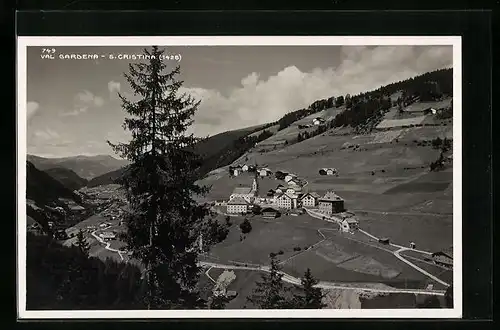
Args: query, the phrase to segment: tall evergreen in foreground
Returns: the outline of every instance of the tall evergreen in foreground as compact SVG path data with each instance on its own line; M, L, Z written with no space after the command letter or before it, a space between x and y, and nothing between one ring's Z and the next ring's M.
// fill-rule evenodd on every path
M262 282L257 282L257 286L252 293L250 297L247 297L247 300L257 307L263 309L283 309L294 308L292 301L288 297L286 289L282 280L283 275L277 261L275 256L271 255L271 261L270 272L262 274Z
M314 287L319 283L317 279L315 279L311 273L310 269L308 268L305 273L303 278L301 280L301 286L303 293L295 296L295 302L294 304L296 308L307 309L321 309L327 306L321 301L324 296L320 288Z
M195 288L199 275L196 247L200 224L208 212L207 207L196 204L191 195L206 193L207 189L195 184L195 170L200 166L200 159L192 151L198 139L185 133L187 129L192 123L192 118L200 102L185 94L180 94L179 90L183 82L175 79L181 70L178 66L168 73L164 73L166 66L160 58L164 51L155 46L151 50L143 49L148 62L129 65L129 74L124 74L134 93L136 100L129 100L119 94L122 101L122 107L127 114L123 127L132 133L132 137L129 143L110 144L118 155L131 161L131 165L123 176L121 182L126 188L130 211L125 217L128 228L127 243L135 258L139 259L145 267L145 275L144 304L150 309L196 308L201 303Z

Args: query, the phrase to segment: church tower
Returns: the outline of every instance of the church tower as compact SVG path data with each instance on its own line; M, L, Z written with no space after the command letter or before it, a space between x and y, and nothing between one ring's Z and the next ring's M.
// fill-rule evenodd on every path
M259 190L258 181L258 176L256 171L255 173L252 185L252 193L253 191L254 195L258 195L258 188Z

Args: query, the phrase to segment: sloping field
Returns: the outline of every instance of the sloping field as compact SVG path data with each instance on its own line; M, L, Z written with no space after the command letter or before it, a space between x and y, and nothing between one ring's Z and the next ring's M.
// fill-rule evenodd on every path
M267 145L284 140L291 141L296 139L299 132L311 132L317 129L317 126L312 126L309 128L299 129L298 125L312 125L313 119L318 118L322 118L326 121L330 121L339 113L346 109L344 106L337 108L331 108L312 114L297 121L293 123L288 127L278 132L273 136L259 143L258 145Z
M451 139L453 138L453 127L451 124L446 126L428 126L409 128L403 129L403 132L399 138L400 140L404 141L423 140L421 139L430 140L439 137L442 139L445 137Z
M227 239L211 249L210 255L215 257L224 262L234 262L260 264L269 264L269 253L277 253L281 250L284 254L276 256L282 261L294 254L293 248L298 247L304 248L322 240L316 229L301 228L289 225L284 221L279 221L280 217L277 222L271 221L267 222L259 220L254 220L250 219L252 226L252 232L243 235L247 237L241 241L239 239L240 235L239 222L233 221L236 225L231 228Z
M420 124L424 121L425 117L426 116L419 116L417 117L401 119L385 119L375 128L380 129L391 128L396 127L400 127L412 125L416 125Z
M316 278L323 280L345 282L360 282L383 283L398 287L404 286L421 287L424 280L425 276L399 260L390 253L355 241L349 240L338 235L334 235L330 241L325 241L321 243L315 248L305 252L287 261L283 266L283 270L291 275L299 277L309 268Z
M272 126L262 130L260 130L249 135L251 137L256 137L258 136L265 131L268 131L274 134L275 133L278 131L279 127L279 125L275 125L273 126Z
M447 99L441 101L429 102L417 102L412 104L408 106L403 110L406 112L421 112L427 109L432 108L436 109L445 108L450 106L451 98L447 98Z
M436 216L423 214L421 215L412 215L393 213L388 214L376 213L370 213L364 214L357 212L360 223L360 227L377 237L386 237L390 238L392 242L406 246L411 242L415 243L418 249L425 250L431 252L439 251L448 247L453 243L453 216Z

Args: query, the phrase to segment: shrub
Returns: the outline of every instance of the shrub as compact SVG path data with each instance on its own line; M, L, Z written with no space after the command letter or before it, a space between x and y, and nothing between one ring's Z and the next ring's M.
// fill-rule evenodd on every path
M278 255L283 255L284 254L283 250L280 250L278 253Z
M241 232L245 234L251 232L252 228L250 221L246 218L245 218L243 222L240 225Z
M293 250L296 251L301 251L301 247L294 247Z
M272 252L269 254L270 259L271 258L277 257L276 256L276 254Z

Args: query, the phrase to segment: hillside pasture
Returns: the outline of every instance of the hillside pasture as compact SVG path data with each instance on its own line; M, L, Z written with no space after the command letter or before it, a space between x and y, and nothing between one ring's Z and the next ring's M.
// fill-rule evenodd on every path
M380 129L399 127L414 125L418 125L420 124L424 121L425 117L426 116L419 116L417 117L413 117L401 119L386 119L382 120L376 128Z
M316 229L312 229L305 227L295 227L278 217L277 221L266 221L250 219L252 226L252 231L246 234L242 234L238 225L243 220L233 221L236 225L230 228L230 232L226 240L214 246L210 251L210 256L217 258L221 262L235 262L253 264L269 264L269 253L277 253L281 250L283 254L277 256L278 260L283 260L295 254L294 248L298 246L302 248L313 245L322 239ZM240 241L240 235L247 237Z
M426 102L416 102L411 104L404 108L405 113L406 112L422 112L427 109L432 108L437 109L446 108L450 106L451 98L447 98L445 99L440 101Z
M425 276L399 260L393 256L390 252L379 249L360 241L349 239L332 231L327 240L319 244L314 248L300 254L286 262L283 266L283 270L291 275L300 277L308 267L315 276L320 280L344 282L360 282L383 283L394 286L402 287L401 285L420 287L425 279Z
M425 214L419 215L413 215L393 213L386 214L380 213L371 213L364 214L360 212L356 212L360 222L360 227L370 233L378 237L385 237L390 238L393 243L408 246L409 242L414 242L419 249L431 252L439 251L448 247L453 244L453 216L437 216Z

